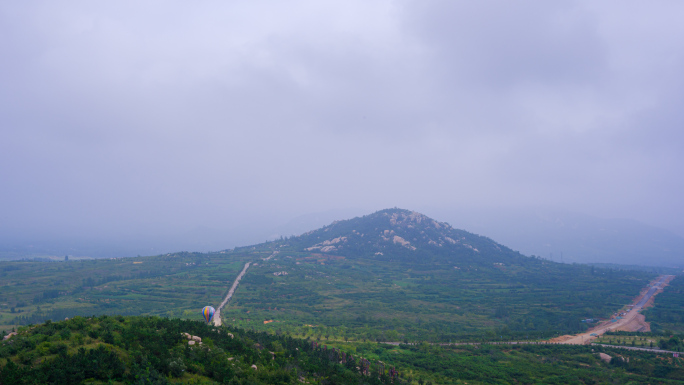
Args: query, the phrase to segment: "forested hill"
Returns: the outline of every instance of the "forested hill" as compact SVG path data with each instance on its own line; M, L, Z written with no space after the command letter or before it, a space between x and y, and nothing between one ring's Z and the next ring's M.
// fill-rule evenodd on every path
M304 340L230 327L215 328L202 322L152 317L99 316L85 318L79 317L66 321L46 323L30 327L24 327L0 343L0 385L29 384L125 383L146 384L191 383L198 384L288 384L311 383L351 384L382 384L397 383L397 378L387 371L368 377L376 367L369 365L357 354L349 354Z
M520 254L488 238L451 227L448 223L438 221L416 212L396 208L379 211L372 214L343 221L337 221L320 229L309 232L297 237L288 238L280 247L305 252L317 252L354 258L368 258L382 260L402 260L407 262L464 261L489 261L493 259L503 263L512 258L522 258Z
M285 333L260 332L224 325L220 327L209 326L204 322L154 317L99 316L95 317L76 317L69 320L22 327L0 343L0 385L26 384L228 384L232 385L285 384L413 385L454 384L601 384L608 383L681 384L684 379L683 359L656 355L652 353L593 346L542 345L470 345L442 346L423 343L414 345L402 344L398 346L366 342L318 341L293 338ZM668 337L668 343L681 340L681 336Z
M393 341L418 339L442 342L452 339L481 339L484 333L501 336L507 335L524 338L582 331L589 327L584 319L605 319L632 300L654 275L646 272L620 272L588 266L556 263L521 254L488 238L457 229L418 213L400 209L388 209L361 217L337 222L303 235L223 252L226 258L244 256L255 262L242 282L231 306L224 314L240 324L252 326L254 319L279 321L277 328L288 328L299 335L326 334L304 325L323 325L351 338ZM255 325L265 330L276 326Z

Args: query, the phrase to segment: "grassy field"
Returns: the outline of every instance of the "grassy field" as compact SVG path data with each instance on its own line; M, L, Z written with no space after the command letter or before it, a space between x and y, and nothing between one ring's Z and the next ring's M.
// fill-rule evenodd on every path
M77 315L108 314L136 315L143 314L195 319L201 319L198 310L207 305L217 306L246 261L256 262L249 270L228 307L221 313L225 323L257 330L281 330L303 337L382 341L431 341L539 338L587 329L580 319L605 317L631 300L653 275L648 273L605 270L579 265L564 265L525 257L503 264L464 263L455 267L453 263L368 260L283 249L269 261L263 261L281 244L271 243L255 247L210 254L182 253L127 259L59 262L0 262L0 324L11 325L37 323L47 319L59 320Z
M659 342L664 339L670 339L663 336L640 333L639 335L602 335L594 341L596 343L612 345L639 347L649 348L658 347Z
M303 337L382 341L426 340L437 341L507 338L536 338L569 332L585 330L588 326L580 321L587 318L604 318L631 301L652 277L651 273L611 271L582 266L563 265L536 260L526 261L527 265L492 265L488 267L463 265L456 269L453 264L427 264L356 259L312 253L283 251L275 257L251 268L229 307L222 312L225 321L259 330L282 330Z
M684 334L676 334L671 331L664 331L662 332L648 332L644 333L636 332L610 332L603 335L596 339L595 343L611 345L646 348L651 348L669 350L678 352L684 350Z
M537 384L642 384L681 384L684 380L684 359L644 352L638 352L598 346L556 345L510 345L452 346L448 347L425 344L395 346L371 343L333 343L329 345L366 357L372 361L379 360L398 369L408 383L415 384L427 383L440 384ZM609 363L600 360L599 353L608 354L612 359Z
M199 309L206 305L217 305L242 267L246 255L234 254L228 257L224 254L177 253L159 256L123 259L89 260L62 262L0 262L0 324L9 325L36 323L46 319L58 320L77 315L108 314L136 315L141 314L159 315L168 317L199 318Z
M675 332L684 334L684 277L681 276L671 281L665 288L663 292L657 296L654 307L647 309L644 313L648 321L652 321L651 326L654 331L671 332Z

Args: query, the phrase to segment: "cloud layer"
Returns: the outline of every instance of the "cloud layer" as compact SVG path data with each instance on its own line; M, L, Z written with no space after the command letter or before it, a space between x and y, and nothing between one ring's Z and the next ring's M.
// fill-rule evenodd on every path
M684 96L682 2L500 1L406 1L179 2L13 2L0 5L0 167L0 230L10 236L31 236L163 234L203 225L227 230L245 223L281 222L303 213L355 207L371 211L388 207L559 207L600 216L632 218L684 234L681 169L684 164Z

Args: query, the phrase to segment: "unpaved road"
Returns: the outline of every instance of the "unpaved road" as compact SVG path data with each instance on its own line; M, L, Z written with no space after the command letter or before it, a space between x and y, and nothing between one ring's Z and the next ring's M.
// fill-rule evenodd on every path
M268 261L269 260L278 254L279 254L279 251L273 251L273 252L269 257L265 258L263 258L264 261Z
M240 281L245 275L247 270L252 262L247 262L243 269L237 277L229 291L227 295L219 306L214 315L212 319L214 326L221 326L222 323L220 315L221 310L228 302L232 297Z
M608 331L616 330L627 325L632 322L638 322L640 317L643 321L643 315L638 313L649 301L660 290L676 276L671 275L664 275L659 277L649 285L649 289L643 294L636 299L632 309L621 319L612 322L609 320L584 333L572 336L564 336L545 341L514 341L500 342L494 341L479 343L481 342L443 343L431 343L439 345L480 345L487 344L522 345L531 344L535 345L556 344L588 344L593 342L597 337L589 335L594 333L600 336ZM609 345L618 348L624 348L634 350L641 350L659 353L676 353L672 351ZM404 342L384 342L382 343L393 345L399 345Z
M649 290L638 299L630 311L621 319L619 319L614 322L608 321L584 333L576 335L562 342L565 344L587 344L592 342L596 337L590 334L596 334L599 336L608 331L619 329L634 321L639 316L639 312L656 293L664 287L664 285L675 277L671 275L664 275L657 278L657 279L651 286Z

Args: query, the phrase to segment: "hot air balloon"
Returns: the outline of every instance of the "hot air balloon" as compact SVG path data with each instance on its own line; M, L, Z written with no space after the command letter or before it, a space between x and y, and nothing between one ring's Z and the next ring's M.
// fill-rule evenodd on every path
M209 323L213 316L215 312L215 310L213 307L209 306L205 306L202 310L202 314L206 322Z

